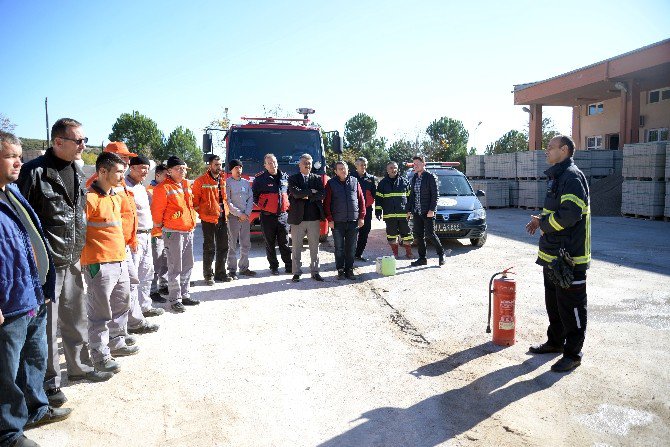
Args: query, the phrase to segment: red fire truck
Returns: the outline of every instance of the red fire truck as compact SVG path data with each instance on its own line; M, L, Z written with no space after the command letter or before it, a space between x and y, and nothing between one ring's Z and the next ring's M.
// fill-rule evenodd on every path
M310 123L308 115L314 113L314 109L300 108L297 113L303 114L303 118L247 117L241 117L245 124L235 124L230 126L226 133L225 138L226 147L225 158L226 164L229 160L238 159L244 163L244 177L253 182L254 176L264 170L264 154L272 153L276 156L280 170L291 175L300 171L298 165L301 155L307 153L313 157L313 165L312 172L321 176L325 185L329 178L326 174L326 160L321 128ZM328 132L331 136L332 148L335 153L342 153L342 141L337 131ZM260 233L259 210L255 205L251 216L252 232L256 234ZM321 222L321 240L325 241L328 234L328 227L326 222Z

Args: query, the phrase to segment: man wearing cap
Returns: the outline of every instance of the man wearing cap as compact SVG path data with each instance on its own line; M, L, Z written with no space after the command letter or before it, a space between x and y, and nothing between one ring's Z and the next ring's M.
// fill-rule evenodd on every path
M249 269L250 233L250 217L253 207L253 194L250 182L242 177L243 165L240 160L234 159L229 162L229 171L231 175L226 182L226 195L229 212L228 235L229 246L228 251L228 262L229 276L233 279L237 279L237 268L242 276L255 276L256 272ZM240 248L240 259L238 264L236 256L237 252L238 240Z
M222 162L219 156L213 155L209 158L207 171L195 180L192 187L193 197L193 207L200 216L203 235L203 275L207 285L214 285L214 281L225 282L232 280L227 274L225 265L228 248L227 207L225 179L222 173ZM212 272L212 263L215 259L215 268Z
M153 302L160 303L166 303L167 301L162 295L168 295L167 278L167 260L161 228L153 227L151 234L151 244L154 273L150 296ZM153 199L153 191L156 186L165 180L167 176L167 168L165 164L158 164L155 169L154 178L146 188L150 205Z
M184 305L198 305L199 301L190 298L189 287L191 274L194 262L193 253L193 233L195 228L196 214L193 205L192 193L186 176L187 168L186 163L176 156L172 156L167 160L168 176L164 181L154 188L153 199L151 207L154 226L162 229L164 243L167 254L169 300L173 311L180 313L185 311Z
M140 155L130 159L130 166L125 178L126 188L132 192L136 207L138 221L137 238L137 246L135 250L131 250L131 258L137 273L139 284L130 284L131 303L138 304L132 307L134 311L139 310L143 317L151 317L163 314L163 308L153 308L150 294L154 271L152 256L150 246L150 241L153 224L148 194L142 182L146 179L150 166L150 161L145 157ZM137 314L135 318L142 320Z
M50 405L60 407L68 400L60 389L61 371L57 331L60 330L69 381L85 379L98 382L110 379L112 374L95 370L90 359L88 339L86 302L80 260L80 256L85 243L86 225L85 213L86 201L86 190L83 184L84 174L74 161L81 158L87 140L81 123L71 118L62 118L55 122L51 131L52 147L48 148L45 154L23 165L17 183L22 194L36 212L42 224L48 243L48 247L56 268L56 280L55 293L57 304L53 301L47 304L47 329L48 359L44 385Z

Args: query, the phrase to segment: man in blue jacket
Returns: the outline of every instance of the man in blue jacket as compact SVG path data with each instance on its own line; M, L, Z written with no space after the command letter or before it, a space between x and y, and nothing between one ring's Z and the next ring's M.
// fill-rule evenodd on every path
M16 181L20 172L22 151L20 141L12 134L0 130L0 254L0 357L0 447L13 446L35 446L39 445L23 436L23 430L68 418L71 409L50 407L43 385L47 365L46 302L55 299L55 270L39 220L31 207L12 183Z

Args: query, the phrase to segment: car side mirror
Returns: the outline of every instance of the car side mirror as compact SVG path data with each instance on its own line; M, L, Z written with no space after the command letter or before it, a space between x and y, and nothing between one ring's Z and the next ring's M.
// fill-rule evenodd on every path
M476 192L476 196L479 197L484 197L486 195L484 191L482 190L477 190Z
M342 154L343 149L342 146L342 140L339 134L336 130L333 134L332 139L332 151L338 154Z

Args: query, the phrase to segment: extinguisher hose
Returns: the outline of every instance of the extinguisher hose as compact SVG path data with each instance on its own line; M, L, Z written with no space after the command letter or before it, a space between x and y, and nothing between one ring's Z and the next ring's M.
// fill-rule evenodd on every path
M493 275L490 280L488 290L488 296L489 300L488 305L488 317L487 324L486 333L491 333L491 325L490 323L491 317L492 295L493 291L492 286L494 278L499 275L504 273L506 272L498 272Z

